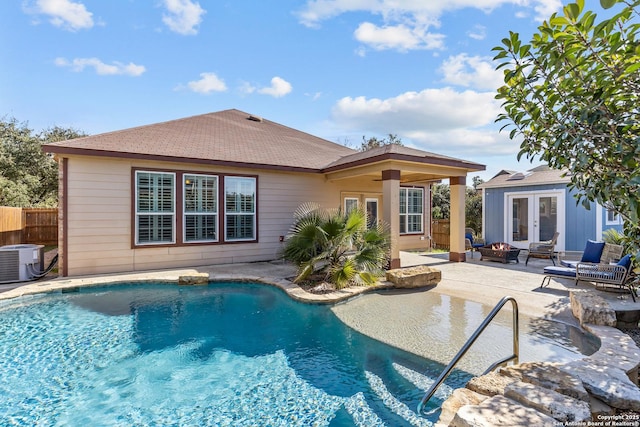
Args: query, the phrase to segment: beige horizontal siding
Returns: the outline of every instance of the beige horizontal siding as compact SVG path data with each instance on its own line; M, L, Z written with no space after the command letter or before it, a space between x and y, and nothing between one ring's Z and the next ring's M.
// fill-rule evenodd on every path
M69 275L77 275L187 267L200 265L271 260L277 258L282 247L279 238L287 233L293 220L293 212L302 203L313 201L327 207L337 207L340 202L340 188L334 184L326 183L321 175L257 171L165 163L82 157L70 157L68 171L68 213L69 229L67 235ZM178 170L216 174L221 173L258 175L258 243L243 243L182 246L131 248L132 213L131 184L132 168L173 171ZM220 203L220 215L224 207Z
M200 165L116 159L73 156L68 159L68 208L67 259L69 276L78 275L190 267L205 265L273 260L278 258L283 245L278 239L287 234L293 221L293 212L303 203L314 202L328 208L340 208L343 196L356 193L364 197L381 197L383 183L366 178L352 180L326 181L323 175L229 168ZM165 171L180 171L197 173L254 175L258 177L258 243L240 243L157 247L153 245L131 249L132 227L132 168ZM427 249L430 243L428 239L429 226L425 223L424 241L419 235L399 236L400 249ZM223 203L219 203L219 215L223 215ZM424 199L429 200L427 191Z

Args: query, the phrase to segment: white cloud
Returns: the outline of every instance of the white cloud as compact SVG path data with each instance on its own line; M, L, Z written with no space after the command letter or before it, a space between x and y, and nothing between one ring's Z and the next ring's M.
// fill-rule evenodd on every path
M379 15L386 21L400 21L405 18L410 17L416 21L435 23L444 12L453 11L468 8L473 8L488 12L501 6L509 4L526 8L532 8L539 14L547 14L546 18L561 7L561 0L414 0L307 0L306 5L296 14L302 24L311 27L317 27L321 21L333 18L345 13L356 12L367 12L375 15Z
M37 0L33 7L27 6L25 8L28 13L37 14L43 14L48 16L49 20L52 25L66 29L70 31L75 31L83 29L88 29L94 27L93 14L87 10L84 4L80 2L73 2L69 0Z
M68 67L75 72L80 72L88 67L92 67L98 75L117 75L140 76L147 70L143 65L137 65L133 63L125 64L115 61L111 64L107 64L96 58L76 58L71 61L64 58L55 58L55 65L62 67Z
M484 40L486 37L486 27L481 25L475 25L473 29L467 32L467 35L471 38L477 40Z
M545 19L561 7L560 0L393 0L307 0L306 4L297 14L300 22L309 27L318 27L322 21L350 12L363 12L380 17L381 23L362 22L354 32L355 38L377 50L386 49L396 49L402 51L413 49L442 49L444 42L444 35L431 33L428 28L440 26L440 18L443 13L468 8L479 9L488 13L494 9L507 4L518 6L527 9L533 9L539 19ZM477 28L468 33L471 38L485 39L485 28ZM363 51L357 51L361 56Z
M183 35L193 35L197 34L197 27L202 21L202 16L207 12L197 3L190 0L164 0L164 5L168 13L164 14L162 20L168 26L170 30Z
M490 151L511 153L517 149L493 128L495 119L500 112L500 103L494 99L495 92L457 91L451 88L428 89L418 92L407 92L391 98L385 99L358 97L346 97L339 100L332 109L332 119L336 126L347 132L359 132L363 134L375 134L386 135L390 133L396 134L402 138L409 139L419 148L444 154L464 157L471 151L484 152ZM464 150L464 156L459 153Z
M392 26L379 27L369 22L361 23L354 33L355 37L358 41L371 46L377 50L395 49L401 51L405 51L419 49L441 49L445 46L443 42L445 35L439 34L429 33L425 27L409 27L403 24Z
M443 81L447 83L459 86L470 87L489 90L496 90L503 85L503 73L499 70L495 70L495 65L490 57L469 56L465 53L450 57L444 61L439 70L444 76Z
M562 4L560 0L537 0L535 3L534 9L536 13L536 19L540 21L549 19L552 14L556 12L562 8Z
M239 88L240 92L243 94L248 95L253 93L256 91L256 87L254 86L250 83L245 81L246 82L242 82Z
M269 87L259 89L258 92L259 93L272 96L276 98L282 97L286 95L292 91L292 85L288 82L281 78L277 76L271 79L271 86Z
M227 90L227 87L224 81L218 77L215 73L200 73L200 80L192 81L188 82L187 87L192 91L198 93L205 94L209 94L212 92L223 92Z
M321 93L323 92L317 92L313 93L305 93L305 96L307 96L311 98L313 102L321 98L323 94Z
M407 92L392 98L385 99L358 97L346 97L339 100L332 110L332 118L344 127L351 129L367 129L384 134L400 132L404 133L422 130L439 131L460 128L471 128L491 124L499 112L499 104L494 98L495 92L477 92L469 90L460 93L450 88L441 89L426 89L420 92Z
M453 129L448 131L436 132L423 131L409 132L400 136L410 139L415 147L421 149L455 157L466 158L479 155L488 155L492 157L503 155L514 155L518 153L520 144L509 139L508 132L500 132L495 129Z

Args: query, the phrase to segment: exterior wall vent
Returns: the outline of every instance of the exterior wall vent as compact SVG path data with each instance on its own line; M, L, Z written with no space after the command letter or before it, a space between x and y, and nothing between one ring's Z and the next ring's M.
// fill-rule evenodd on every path
M248 118L248 120L259 122L263 122L263 118L258 116L252 115L251 114Z

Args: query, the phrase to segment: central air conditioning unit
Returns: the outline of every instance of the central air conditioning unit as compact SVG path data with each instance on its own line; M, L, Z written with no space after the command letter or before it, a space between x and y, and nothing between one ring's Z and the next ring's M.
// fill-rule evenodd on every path
M32 280L38 274L44 270L44 245L22 244L18 245L9 245L0 247L0 283L8 283Z

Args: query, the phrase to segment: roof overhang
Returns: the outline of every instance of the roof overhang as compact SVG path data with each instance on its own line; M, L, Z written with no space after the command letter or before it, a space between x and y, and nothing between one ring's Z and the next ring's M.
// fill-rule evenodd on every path
M145 154L139 153L96 150L44 145L43 151L59 156L83 156L125 159L131 159L153 161L193 164L231 167L255 169L261 169L305 173L320 173L320 170L316 169L282 165L260 164L254 163L194 158Z
M401 174L400 181L404 183L434 181L439 181L453 177L457 177L466 176L468 173L485 169L483 165L473 164L473 167L466 167L466 165L458 164L451 162L436 162L430 163L422 161L403 159L386 158L378 159L371 158L364 162L357 162L357 164L348 164L338 167L334 167L324 171L327 181L334 181L357 178L368 177L374 180L380 180L382 171L387 170L399 170Z

